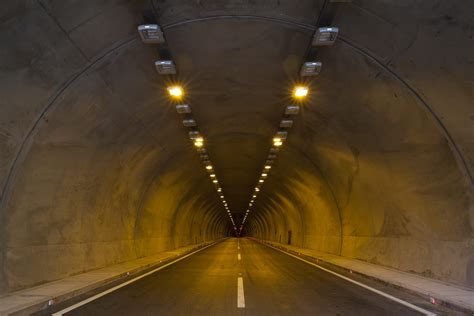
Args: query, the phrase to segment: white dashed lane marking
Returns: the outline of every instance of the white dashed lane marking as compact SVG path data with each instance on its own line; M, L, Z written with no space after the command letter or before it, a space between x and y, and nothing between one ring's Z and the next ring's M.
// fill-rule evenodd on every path
M244 294L243 279L242 277L238 277L237 282L237 307L240 308L245 308L245 299Z

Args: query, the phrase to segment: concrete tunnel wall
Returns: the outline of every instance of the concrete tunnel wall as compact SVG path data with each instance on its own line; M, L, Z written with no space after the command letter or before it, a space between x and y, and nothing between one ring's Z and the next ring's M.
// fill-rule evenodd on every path
M0 8L1 73L0 78L0 176L1 191L0 286L2 293L175 248L225 236L230 223L173 107L164 92L165 82L154 71L155 50L139 41L135 28L148 1L86 1L9 1ZM473 127L473 4L462 1L438 2L428 1L358 1L340 5L333 24L342 30L337 45L320 50L318 57L323 63L323 72L311 84L311 98L303 107L249 217L244 233L266 239L287 242L288 229L292 231L292 244L359 259L468 286L474 286ZM224 1L154 1L172 53L189 94L190 103L209 144L209 152L226 197L237 218L246 209L285 104L290 101L286 95L296 76L324 1Z

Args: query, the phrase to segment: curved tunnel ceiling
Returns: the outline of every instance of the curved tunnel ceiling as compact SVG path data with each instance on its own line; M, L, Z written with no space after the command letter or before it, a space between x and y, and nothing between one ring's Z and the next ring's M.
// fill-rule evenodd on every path
M44 1L31 3L16 1L2 9L1 40L10 43L2 59L0 131L1 234L2 290L10 290L161 251L229 234L230 224L218 196L165 90L169 82L157 74L152 64L158 57L156 48L142 44L136 33L136 25L142 23L142 10L150 5L141 1L113 1L84 6L72 1ZM243 232L262 238L285 242L290 230L296 245L369 261L462 284L474 285L473 229L474 209L472 200L474 156L473 117L472 5L462 1L431 3L354 1L339 4L332 24L342 30L335 45L318 50L317 59L323 63L322 73L310 82L310 98L304 103L251 211ZM223 190L237 223L241 221L261 172L284 109L291 101L291 88L299 81L298 72L311 41L324 1L165 1L152 2L179 73L176 80L184 85L186 93ZM66 253L61 262L53 264L49 258L58 253ZM455 256L457 260L442 262L446 256ZM39 265L31 270L31 260Z

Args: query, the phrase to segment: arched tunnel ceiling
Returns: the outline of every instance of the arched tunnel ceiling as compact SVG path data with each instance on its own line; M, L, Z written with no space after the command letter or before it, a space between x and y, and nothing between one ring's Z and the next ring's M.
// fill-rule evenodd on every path
M208 150L228 202L233 212L244 212L250 199L270 146L270 140L275 132L282 114L285 97L291 86L292 74L297 73L300 61L308 44L310 33L260 20L248 20L243 26L241 21L233 19L219 19L202 23L192 23L168 30L166 32L170 48L182 74L180 81L189 81L189 101L195 113L195 117L203 133L209 141ZM239 29L238 33L229 32L230 29ZM214 43L220 43L217 48Z
M140 42L135 27L142 22L142 10L150 6L148 1L104 1L86 5L75 1L11 1L0 10L2 49L0 88L0 154L2 272L3 289L13 289L183 245L227 234L230 222L166 91L167 81L156 73L152 64L158 57L156 49ZM336 45L317 51L324 71L310 83L310 97L302 108L252 210L245 233L277 241L292 229L294 244L422 273L428 271L435 277L474 285L472 177L474 165L472 36L473 30L472 4L461 1L440 2L382 1L360 1L339 4L333 24L342 30ZM290 93L312 37L323 1L157 1L152 2L179 71L177 79L186 87L186 100L192 107L229 206L240 222L262 169L285 105L291 102ZM51 255L67 252L61 267L49 269ZM461 259L442 265L439 259L453 253ZM30 271L30 260L38 262L39 268ZM415 259L420 250L427 253L426 259ZM49 271L45 276L37 272L43 268Z

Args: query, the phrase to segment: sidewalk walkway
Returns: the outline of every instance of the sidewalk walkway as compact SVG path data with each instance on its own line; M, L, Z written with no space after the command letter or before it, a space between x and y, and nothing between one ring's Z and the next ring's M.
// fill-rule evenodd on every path
M436 302L459 308L465 311L474 312L474 289L465 288L444 282L427 278L422 276L393 269L354 259L345 258L343 257L320 252L310 249L284 245L279 243L250 238L258 242L263 243L272 247L277 248L298 256L309 257L304 259L316 259L344 269L350 271L406 289L412 292L425 297L428 299L434 298Z
M216 242L208 242L200 244L184 247L131 261L73 276L20 291L10 293L0 297L0 315L27 315L44 309L53 304L57 304L66 300L106 286L116 282L123 282L188 254L192 252L215 243Z

